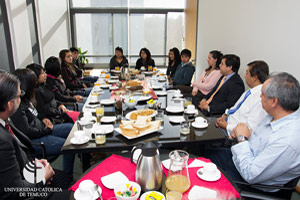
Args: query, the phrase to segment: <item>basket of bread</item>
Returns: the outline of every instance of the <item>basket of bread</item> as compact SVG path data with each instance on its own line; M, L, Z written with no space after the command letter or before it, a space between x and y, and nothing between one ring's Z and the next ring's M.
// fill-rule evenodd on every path
M129 120L131 121L122 120L120 125L119 128L120 133L124 136L129 139L131 139L145 135L149 133L152 133L157 131L161 129L161 121L151 121L151 117L149 116L138 116L136 120Z

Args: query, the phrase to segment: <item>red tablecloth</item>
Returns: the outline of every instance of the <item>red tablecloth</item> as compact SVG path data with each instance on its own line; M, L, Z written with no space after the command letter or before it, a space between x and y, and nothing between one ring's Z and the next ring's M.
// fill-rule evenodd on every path
M135 181L135 175L136 165L130 162L130 159L126 158L117 155L113 155L106 159L88 173L73 185L70 189L74 191L77 189L81 181L89 179L93 181L94 183L99 185L102 189L102 196L104 200L114 196L114 191L106 188L101 182L100 178L104 176L115 172L120 171L131 181ZM225 177L222 173L221 179L217 181L213 182L209 182L203 181L197 177L196 172L199 168L199 167L195 168L189 168L189 173L190 177L191 185L196 185L216 190L220 194L226 199L226 197L239 198L239 194ZM188 194L189 190L183 194L183 199L187 199ZM205 162L210 162L210 160L202 158L196 158ZM168 171L167 169L163 168L165 175L167 175ZM190 163L195 159L189 159L188 163Z

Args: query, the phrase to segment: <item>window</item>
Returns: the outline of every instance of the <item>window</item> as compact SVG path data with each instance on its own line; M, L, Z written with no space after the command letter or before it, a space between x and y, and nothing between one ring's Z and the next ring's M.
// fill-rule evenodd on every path
M74 46L80 47L84 50L88 50L88 55L90 63L109 63L110 59L114 54L115 47L120 46L123 48L124 54L129 59L130 65L134 65L138 57L140 49L144 47L149 49L156 65L166 65L168 52L170 48L176 47L182 50L183 32L183 14L184 0L100 0L70 0L72 4L71 10L71 19L75 20L71 23L72 33L72 40Z

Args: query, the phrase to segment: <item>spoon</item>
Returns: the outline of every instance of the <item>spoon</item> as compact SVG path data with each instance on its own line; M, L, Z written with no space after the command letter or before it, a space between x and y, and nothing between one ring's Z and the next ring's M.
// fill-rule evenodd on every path
M95 183L94 188L97 192L100 199L100 200L104 200L103 199L99 191L98 192L98 187L100 187L96 184Z

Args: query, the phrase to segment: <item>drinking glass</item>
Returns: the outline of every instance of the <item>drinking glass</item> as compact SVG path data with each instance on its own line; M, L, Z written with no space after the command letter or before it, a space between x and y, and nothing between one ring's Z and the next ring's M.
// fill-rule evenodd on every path
M185 99L184 106L187 107L188 105L192 105L192 97L186 97Z
M182 122L181 122L180 126L180 130L181 134L186 135L190 133L190 122L188 121L184 121Z
M100 123L101 121L101 119L104 115L104 108L105 107L101 106L97 108L96 109L96 113L97 123Z
M164 111L162 109L158 109L157 111L157 115L155 116L155 120L159 120L159 121L163 122L164 118Z
M122 102L123 101L119 100L117 102L116 100L115 107L115 111L117 120L121 120L122 118L123 111L122 106Z
M106 142L106 138L105 129L103 133L96 133L95 136L95 140L96 144L104 144Z

